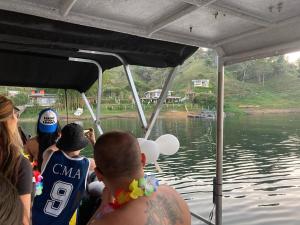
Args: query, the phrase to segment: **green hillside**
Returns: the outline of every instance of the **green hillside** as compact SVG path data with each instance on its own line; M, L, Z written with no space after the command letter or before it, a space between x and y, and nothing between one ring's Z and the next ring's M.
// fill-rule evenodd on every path
M299 67L300 63L290 64L285 60L284 56L278 56L269 58L245 62L231 66L225 68L225 111L230 112L242 112L244 108L274 109L291 108L300 108L300 71ZM216 61L216 56L213 51L200 49L182 65L179 68L178 73L173 83L171 90L174 91L176 96L185 97L187 93L193 93L193 96L184 103L196 104L200 107L215 107L216 103L217 74ZM105 72L103 76L103 104L132 104L132 100L127 80L122 67L118 67ZM160 69L132 66L131 67L134 79L140 96L142 97L145 91L162 88L165 79L169 71L168 69ZM69 103L75 109L79 103L80 94L73 91L68 91ZM20 104L28 100L25 95L29 93L29 88L17 88L22 93L14 98L14 101ZM194 88L192 81L199 79L209 79L210 84L210 88ZM93 99L97 94L97 81L90 89L87 95ZM58 93L62 102L64 101L63 90L46 89L47 93ZM0 87L0 92L4 93L15 88Z

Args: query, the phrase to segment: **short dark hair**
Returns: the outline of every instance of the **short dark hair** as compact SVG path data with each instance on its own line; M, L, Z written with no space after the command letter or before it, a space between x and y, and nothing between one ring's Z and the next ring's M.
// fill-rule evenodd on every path
M99 137L94 147L94 159L97 167L102 174L108 178L133 177L136 173L142 166L141 161L141 153L138 142L135 136L127 132L118 131L114 131L103 134Z

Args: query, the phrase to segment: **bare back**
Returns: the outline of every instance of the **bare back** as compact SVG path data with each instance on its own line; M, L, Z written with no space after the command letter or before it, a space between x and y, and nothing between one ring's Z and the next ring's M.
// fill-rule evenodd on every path
M118 224L127 225L191 225L191 218L190 214L189 209L186 203L176 191L172 188L164 185L159 187L158 191L154 193L151 197L141 197L138 199L130 202L123 206L123 207L103 216L101 219L97 219L97 214L95 214L94 219L91 220L91 225L103 224L120 225Z

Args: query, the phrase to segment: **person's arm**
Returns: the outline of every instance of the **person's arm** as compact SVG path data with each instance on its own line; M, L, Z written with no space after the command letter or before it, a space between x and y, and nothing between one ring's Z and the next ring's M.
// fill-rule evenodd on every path
M19 196L23 205L23 225L30 225L30 217L31 201L31 194L24 194Z
M92 171L93 173L96 167L95 162L93 158L88 158L89 162L90 160L89 170L90 174Z
M94 146L96 142L95 133L93 128L89 128L89 131L85 133L85 135L88 139L90 142L92 146Z
M31 140L28 140L24 146L24 152L29 155L29 159L32 163L34 159L34 155L33 150L34 146L33 139L29 139Z
M53 153L54 152L58 150L56 149L52 149L50 146L43 154L43 160L41 168L41 171L43 171L45 166L48 161L50 157Z

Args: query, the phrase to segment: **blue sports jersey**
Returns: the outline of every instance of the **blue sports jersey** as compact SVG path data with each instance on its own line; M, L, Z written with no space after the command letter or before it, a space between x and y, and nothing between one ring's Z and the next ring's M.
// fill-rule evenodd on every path
M89 161L86 157L73 158L69 157L62 151L57 151L51 154L41 174L43 177L43 190L41 195L35 197L32 209L32 225L68 225L71 218L76 209L78 208L86 187L86 183L89 167Z

